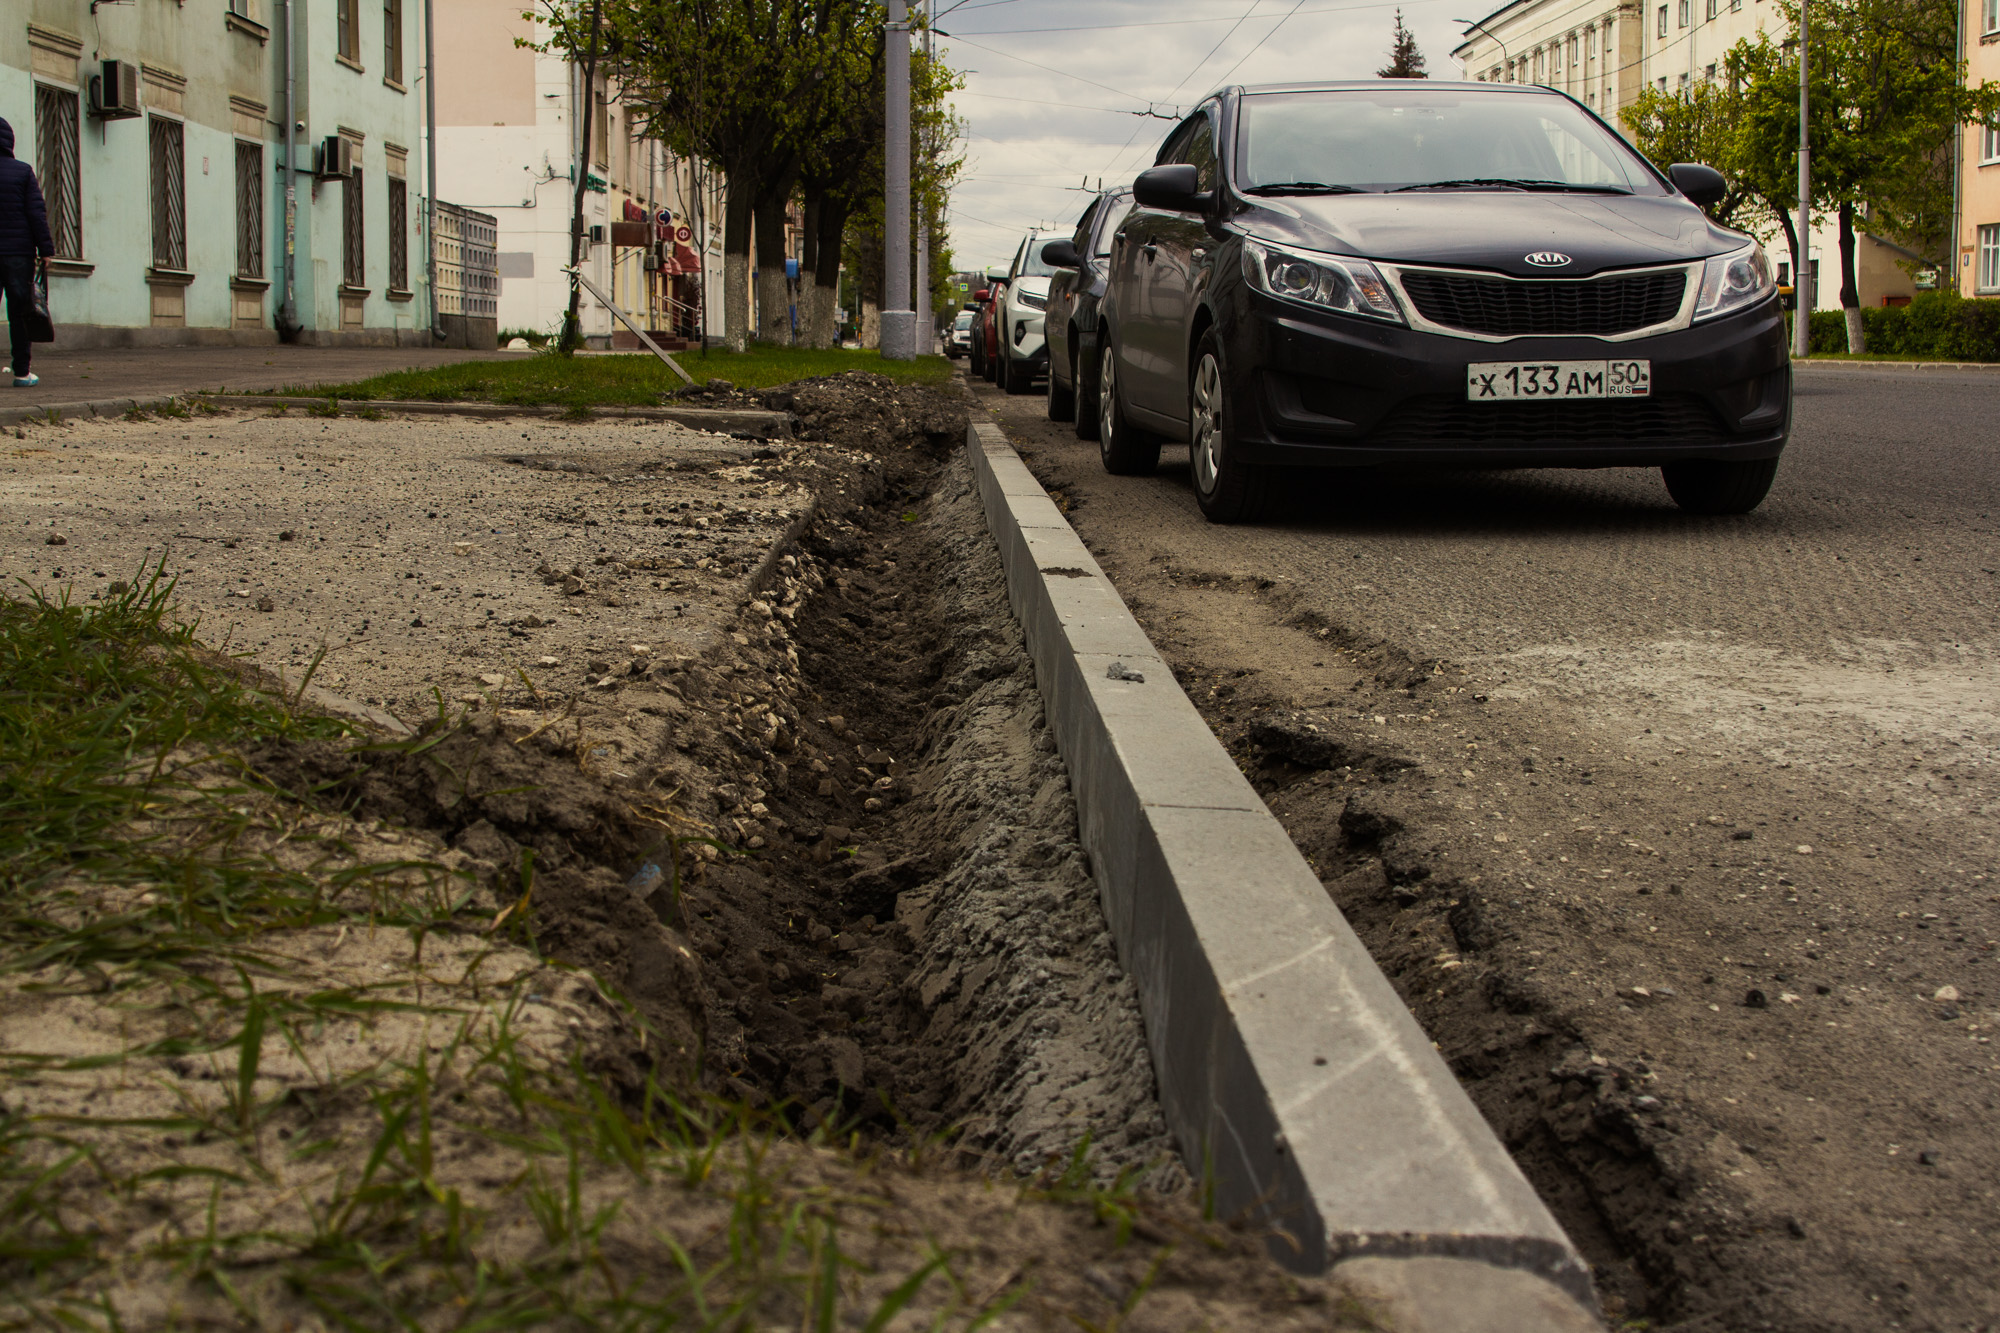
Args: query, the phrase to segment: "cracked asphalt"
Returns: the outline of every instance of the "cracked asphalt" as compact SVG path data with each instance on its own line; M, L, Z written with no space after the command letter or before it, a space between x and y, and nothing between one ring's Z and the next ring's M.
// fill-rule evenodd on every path
M1799 371L1796 433L1769 501L1749 517L1699 519L1676 510L1655 471L1412 471L1305 478L1263 525L1221 529L1200 519L1179 446L1151 479L1110 477L1069 426L1046 422L1042 400L974 388L1075 523L1224 741L1230 745L1596 1269L1609 1317L1683 1329L1982 1329L2000 1326L1999 1059L1990 1039L2000 1024L2000 786L1993 761L2000 741L2000 440L2000 373L1811 367ZM1283 734L1305 719L1336 741L1334 760L1286 752Z

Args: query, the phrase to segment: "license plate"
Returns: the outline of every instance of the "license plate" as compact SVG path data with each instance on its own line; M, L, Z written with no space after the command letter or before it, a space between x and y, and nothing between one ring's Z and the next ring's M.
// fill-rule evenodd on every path
M1469 401L1554 400L1644 397L1650 393L1650 360L1611 360L1528 363L1473 363L1468 366L1468 397Z

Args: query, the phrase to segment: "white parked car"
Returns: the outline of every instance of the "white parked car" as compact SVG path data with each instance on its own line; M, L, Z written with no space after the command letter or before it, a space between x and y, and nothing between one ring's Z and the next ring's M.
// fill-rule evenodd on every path
M1010 267L1004 298L995 316L999 343L995 381L1008 394L1029 393L1038 379L1046 374L1048 354L1044 333L1044 321L1050 282L1056 270L1045 262L1040 254L1043 244L1055 236L1030 232L1023 240Z

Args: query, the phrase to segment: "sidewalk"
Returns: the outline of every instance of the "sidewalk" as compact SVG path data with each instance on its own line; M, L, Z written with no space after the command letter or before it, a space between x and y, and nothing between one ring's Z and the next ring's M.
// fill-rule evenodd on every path
M42 382L33 389L16 390L0 379L0 410L15 406L54 406L117 398L148 399L203 390L263 392L303 385L348 382L400 369L432 367L464 361L516 357L522 353L406 348L321 348L280 344L261 347L190 347L113 349L62 352L37 350L31 366Z

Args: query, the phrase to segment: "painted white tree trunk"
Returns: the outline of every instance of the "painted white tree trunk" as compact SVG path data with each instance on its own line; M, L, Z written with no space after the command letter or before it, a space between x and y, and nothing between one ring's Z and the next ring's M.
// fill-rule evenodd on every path
M866 349L880 349L880 307L874 302L864 299L862 303L860 338L861 346Z
M725 346L732 352L740 352L746 349L750 325L748 260L746 255L725 252L723 267L722 296Z
M782 346L791 343L791 334L788 285L781 265L774 273L760 269L757 276L758 296L758 338L764 342Z
M1843 312L1845 317L1848 351L1853 354L1862 354L1867 351L1865 329L1859 308L1846 308Z

